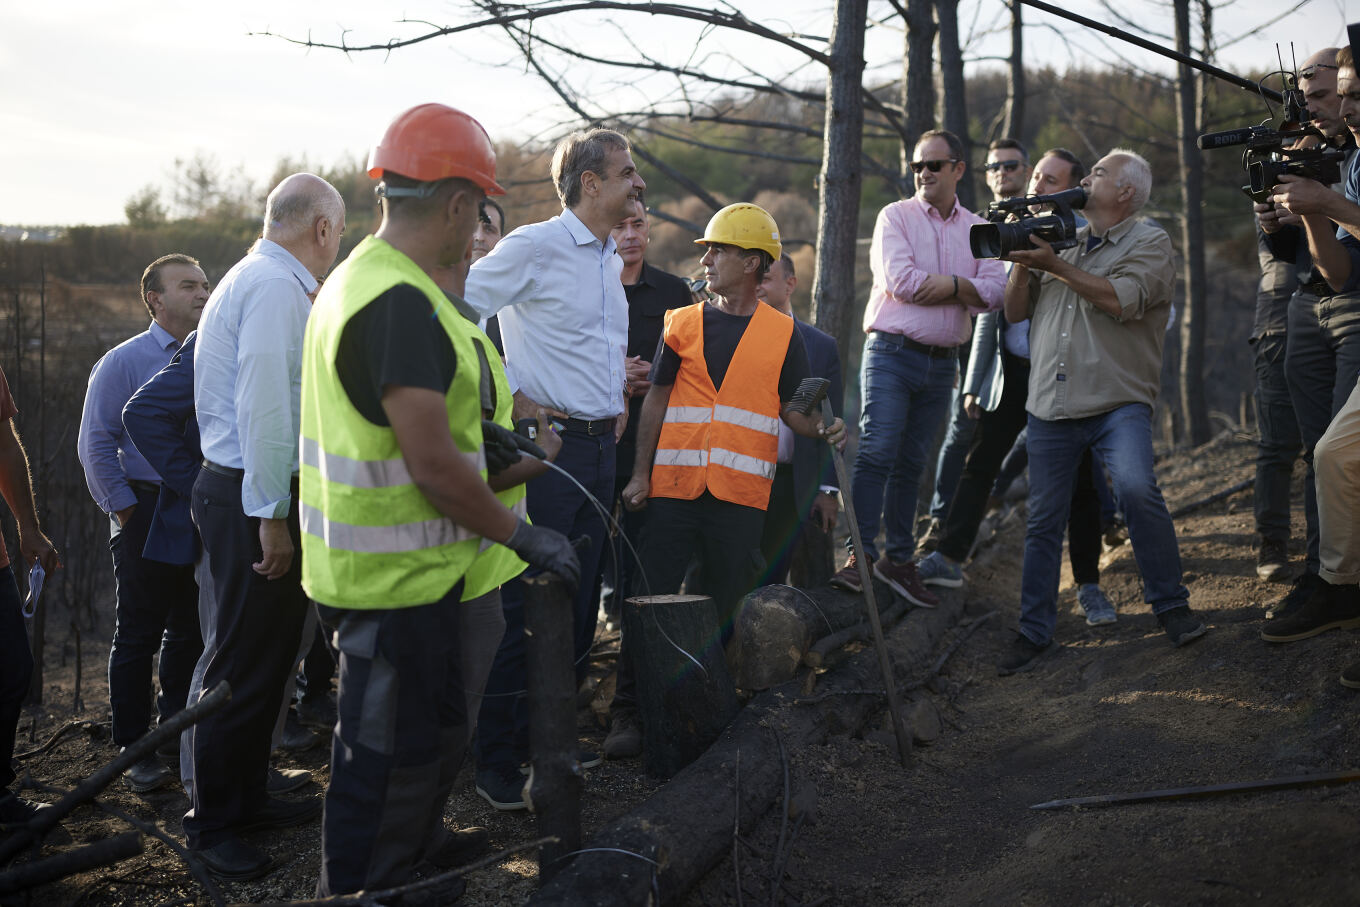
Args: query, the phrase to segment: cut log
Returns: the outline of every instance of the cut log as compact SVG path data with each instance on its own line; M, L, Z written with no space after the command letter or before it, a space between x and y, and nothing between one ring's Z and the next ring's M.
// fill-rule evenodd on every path
M540 837L554 839L542 847L539 854L539 879L548 880L562 865L561 858L581 847L580 803L584 775L578 757L572 606L562 580L553 573L524 577L526 670L532 763L527 787L529 805L537 817Z
M644 770L651 776L669 778L709 748L737 712L739 705L720 640L720 622L716 603L706 595L659 595L627 598L621 613L636 677L639 712L643 729Z
M143 852L144 847L141 833L132 831L48 857L38 861L19 865L0 873L0 895L17 893L31 887L61 879L71 875L119 862Z
M679 904L686 891L730 851L734 829L748 830L783 792L783 772L773 728L777 726L785 748L792 752L823 742L831 734L852 732L883 710L882 696L853 695L882 685L877 653L866 649L835 671L822 676L821 693L803 703L796 681L756 696L710 749L633 811L601 830L571 862L528 901L532 905L590 904L594 907L633 907L640 904ZM962 594L944 594L937 610L912 610L887 638L898 678L911 677L929 668L931 651L962 611ZM740 752L740 785L735 777Z
M820 667L822 662L805 662L805 657L820 640L863 624L863 637L854 631L830 645L835 647L857 638L867 638L870 634L864 595L845 593L826 585L805 590L785 585L759 587L745 597L737 616L733 638L729 646L729 664L735 684L741 689L756 691L768 689L792 679L803 663ZM886 624L903 610L893 612L894 595L886 585L878 584L876 589L882 610L881 618Z

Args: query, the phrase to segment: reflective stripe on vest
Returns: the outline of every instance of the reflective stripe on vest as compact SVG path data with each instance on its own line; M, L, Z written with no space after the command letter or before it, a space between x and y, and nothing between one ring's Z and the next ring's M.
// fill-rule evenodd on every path
M318 442L304 435L300 440L300 464L317 468L323 480L361 488L383 488L409 485L413 482L403 458L367 461L354 459L323 451ZM486 467L484 450L480 449L475 453L458 452L475 469L481 470Z
M382 526L361 526L328 520L319 509L307 504L300 504L299 513L302 532L320 538L328 548L370 554L395 554L433 548L481 538L446 518Z
M701 303L666 313L665 344L680 357L680 366L672 387L653 462L651 496L693 500L708 491L721 500L761 509L766 509L776 465L781 418L778 383L794 327L792 319L761 303L753 313L727 367L721 388L715 388L708 371L703 334L705 304Z

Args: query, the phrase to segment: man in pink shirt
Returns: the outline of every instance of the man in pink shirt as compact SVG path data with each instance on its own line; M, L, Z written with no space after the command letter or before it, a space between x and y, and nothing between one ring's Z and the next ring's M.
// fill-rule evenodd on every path
M913 531L919 481L932 442L948 413L951 392L957 379L957 348L971 336L970 314L999 309L1006 279L1001 261L974 259L969 248L969 227L986 221L958 205L955 188L967 169L960 140L950 132L932 129L919 138L911 164L917 192L914 197L888 205L877 217L870 254L873 283L864 318L866 337L861 374L862 400L859 449L850 491L865 550L851 553L845 566L831 581L847 591L862 592L856 557L870 558L874 574L918 607L934 607L939 601L921 583L911 558L915 549ZM886 557L880 558L874 543L880 527L880 512L885 514L887 528Z

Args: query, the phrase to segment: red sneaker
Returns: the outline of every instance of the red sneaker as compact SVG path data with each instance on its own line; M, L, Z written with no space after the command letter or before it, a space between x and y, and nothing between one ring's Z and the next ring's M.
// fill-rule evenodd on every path
M896 564L885 556L873 564L873 575L887 584L897 593L919 608L936 608L939 603L939 599L925 587L920 578L914 563Z
M856 554L851 553L844 565L829 581L831 586L853 593L860 593L864 590L859 569Z

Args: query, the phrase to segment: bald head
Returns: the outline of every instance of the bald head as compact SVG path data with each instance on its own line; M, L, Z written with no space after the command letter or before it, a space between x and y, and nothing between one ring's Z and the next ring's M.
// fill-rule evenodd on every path
M1339 48L1335 47L1330 47L1317 51L1305 60L1300 68L1300 72L1306 71L1321 64L1321 65L1335 68L1337 62L1336 58Z
M1340 115L1340 99L1338 95L1338 48L1325 48L1311 55L1299 69L1299 88L1303 91L1309 112L1311 125L1330 138L1344 134L1346 127Z
M304 172L289 175L269 193L266 203L263 237L287 249L316 276L321 277L334 262L345 223L345 206L339 192L325 180L313 174Z

